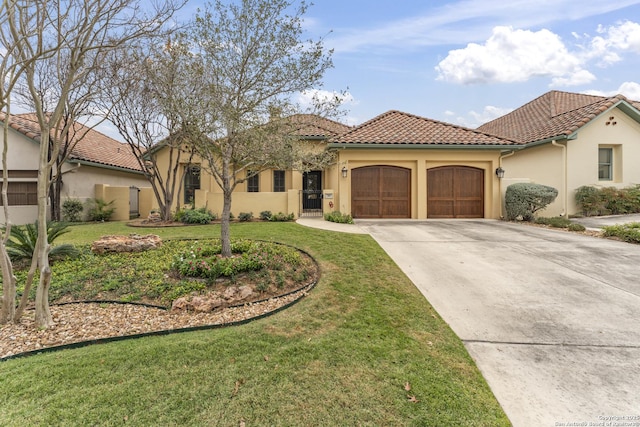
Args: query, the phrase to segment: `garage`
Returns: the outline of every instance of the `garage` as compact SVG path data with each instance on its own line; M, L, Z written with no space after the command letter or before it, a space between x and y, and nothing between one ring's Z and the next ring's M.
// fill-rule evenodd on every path
M405 168L389 166L369 166L353 169L351 180L351 209L353 218L411 218L411 205L410 201L411 195L411 171Z
M427 218L484 218L484 170L476 168L463 166L446 166L427 170Z

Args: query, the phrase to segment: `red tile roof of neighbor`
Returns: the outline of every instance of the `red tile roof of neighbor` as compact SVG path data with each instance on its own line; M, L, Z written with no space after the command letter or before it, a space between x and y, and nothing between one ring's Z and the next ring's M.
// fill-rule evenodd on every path
M75 139L77 142L73 148L68 158L69 161L83 161L111 167L121 168L133 171L142 171L135 156L128 145L115 140L95 130L76 122L74 125ZM34 113L12 115L10 126L17 131L34 140L39 143L40 134L40 130L37 118ZM6 115L0 113L0 121L4 120Z
M509 113L479 127L478 130L487 133L513 139L521 143L528 143L550 139L556 137L562 138L570 135L578 129L596 117L621 101L625 101L636 108L640 108L640 103L628 100L622 95L607 97L557 91L551 91Z
M335 137L343 134L353 128L339 122L311 114L297 114L287 118L293 122L296 129L296 135L303 137Z
M492 146L519 145L515 142L505 138L489 135L483 132L425 118L410 114L392 110L378 116L354 128L345 134L334 139L333 142L341 144L357 145L392 145L405 146L409 145L424 146Z

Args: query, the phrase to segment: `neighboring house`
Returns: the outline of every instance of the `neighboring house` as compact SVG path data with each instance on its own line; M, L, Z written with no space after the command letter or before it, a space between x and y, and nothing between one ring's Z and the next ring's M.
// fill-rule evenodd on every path
M331 186L324 171L314 171L302 172L295 170L266 170L238 185L233 193L232 212L235 216L242 212L251 212L257 218L262 211L299 215L303 214L314 215L322 215L322 190ZM193 204L197 207L206 207L218 215L222 214L223 198L222 190L201 165L201 160L196 156L188 163L184 162L179 165L178 177L183 175L182 184L174 203L174 211L183 206ZM302 143L316 146L324 151L327 140L348 131L350 127L332 120L302 113L289 119L296 125L294 133ZM168 169L168 149L163 146L153 152L157 157L160 172Z
M63 184L61 194L61 200L72 198L83 202L98 197L108 202L114 200L115 211L112 219L117 220L129 219L131 204L137 202L138 192L137 188L149 187L149 183L141 171L139 166L129 147L95 130L76 123L74 128L76 136L84 135L77 142L63 166ZM34 222L37 217L37 208L36 187L38 172L40 131L36 117L32 114L12 115L10 122L8 151L9 177L8 195L10 210L10 219L13 224L22 224ZM0 212L0 223L5 223L4 212ZM5 120L5 114L0 114L0 124ZM0 144L4 138L0 133Z
M546 216L561 216L577 214L579 210L575 202L575 189L585 185L600 187L623 187L640 183L640 103L627 100L624 96L604 97L556 91L551 91L512 112L479 127L480 131L514 140L520 144L520 149L503 154L503 167L505 171L503 189L513 182L532 182L551 186L560 191L557 200L540 214Z

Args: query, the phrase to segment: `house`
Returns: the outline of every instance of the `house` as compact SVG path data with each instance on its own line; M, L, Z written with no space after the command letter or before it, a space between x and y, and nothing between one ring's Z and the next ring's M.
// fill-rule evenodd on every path
M93 198L101 198L108 202L114 199L114 220L129 220L131 205L138 203L138 189L149 187L149 183L142 172L135 157L128 146L79 123L74 123L74 130L77 142L66 161L62 166L63 182L60 199L77 199L83 202ZM36 116L32 114L11 115L8 148L9 179L8 194L10 210L10 219L13 224L33 223L37 217L37 186L40 132ZM4 212L0 212L0 222L5 223ZM0 122L4 123L6 115L0 113ZM0 135L0 143L3 143L4 136ZM149 203L150 207L150 192L148 192Z
M389 111L353 128L329 120L307 115L296 116L300 140L335 151L336 164L325 169L305 172L269 170L249 179L234 192L232 213L269 211L291 213L298 216L315 215L337 210L357 218L502 218L504 211L503 200L507 186L516 182L532 182L551 186L559 190L558 199L540 214L547 216L570 215L579 212L574 200L575 189L584 185L623 187L640 183L640 105L621 96L607 97L552 91L505 115L474 130L397 111ZM223 195L214 180L201 171L196 160L190 165L182 165L185 176L182 204L194 201L196 206L206 206L220 214Z
M292 213L296 216L305 215L322 215L323 207L322 190L330 187L332 183L324 171L316 170L303 172L295 170L266 170L248 179L237 187L233 193L232 212L236 217L240 212L253 213L256 217L263 211L288 214ZM183 176L182 185L174 203L174 210L186 205L194 205L198 207L207 207L216 214L221 215L223 203L223 193L213 177L202 166L201 159L195 156L189 161L185 160L179 165L178 176ZM320 150L324 150L328 140L347 131L350 127L336 121L309 114L300 114L288 118L293 124L292 133L303 143ZM160 172L169 169L169 150L165 147L160 147L152 152L157 158Z
M327 169L302 172L291 170L267 170L249 179L234 192L232 213L251 212L256 216L263 211L293 213L297 216L321 215L325 212L338 210L358 218L500 218L500 181L495 174L503 152L519 145L510 139L488 135L479 131L436 121L397 111L390 111L354 128L318 116L302 115L291 117L298 124L296 134L302 142L335 151L336 163ZM198 159L193 159L191 164L180 165L185 174L182 198L178 203L186 204L193 201L197 207L205 206L219 214L222 208L222 193L215 181L200 168Z
M557 91L550 91L519 108L478 128L480 131L516 141L520 145L519 149L502 153L502 166L505 171L503 188L514 182L532 182L555 187L559 193L556 201L539 214L546 216L566 216L576 214L580 211L575 202L575 190L584 185L600 187L624 187L640 183L640 103L631 101L620 95L605 97Z
M499 218L501 214L500 195L500 180L494 172L500 167L503 152L518 149L520 144L510 139L491 135L478 131L397 111L389 111L370 120L334 139L328 144L329 148L337 150L338 158L337 166L331 171L332 177L330 181L336 192L339 210L350 214L355 218Z

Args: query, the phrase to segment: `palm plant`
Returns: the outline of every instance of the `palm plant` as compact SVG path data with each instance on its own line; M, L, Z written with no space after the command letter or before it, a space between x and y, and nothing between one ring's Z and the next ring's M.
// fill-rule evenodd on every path
M38 233L37 221L36 223L20 226L15 226L11 227L10 238L7 242L6 246L7 252L12 260L31 259L35 250ZM50 259L59 259L67 257L77 257L81 252L71 244L62 244L60 245L52 246L50 253L49 252ZM51 222L47 224L47 230L48 242L51 243L59 236L68 232L67 228L67 224L60 222Z

